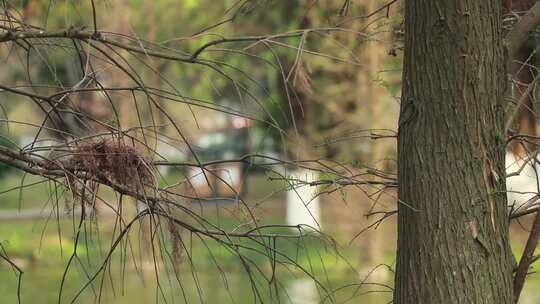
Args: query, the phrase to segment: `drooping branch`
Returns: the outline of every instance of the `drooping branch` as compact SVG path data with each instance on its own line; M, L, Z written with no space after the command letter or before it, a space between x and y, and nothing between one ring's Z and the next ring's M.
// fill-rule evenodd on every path
M328 33L329 32L351 32L343 28L338 27L316 28L307 30L303 29L273 35L247 36L227 38L222 38L205 43L196 50L190 55L180 55L176 52L164 52L150 49L147 46L133 45L109 38L106 33L95 31L88 31L83 27L75 28L71 28L55 31L50 31L42 29L24 29L26 28L16 29L0 26L0 28L5 32L0 34L0 43L30 39L73 39L85 41L94 41L109 45L132 52L148 56L166 60L188 63L198 63L202 64L206 63L198 59L203 52L210 47L222 44L237 42L245 42L258 43L258 42L279 40L296 37L301 37L307 33L312 32Z
M214 240L238 256L251 279L250 258L243 255L245 250L268 256L274 266L282 259L288 268L293 264L311 278L310 273L276 249L275 238L300 238L306 236L302 226L276 225L261 225L240 197L235 197L245 208L249 222L232 229L215 224L190 209L188 200L201 198L185 195L180 186L190 183L187 175L174 184L160 187L156 176L150 179L141 178L140 172L157 175L157 167L198 167L203 174L210 174L237 194L235 189L212 169L228 163L244 163L250 166L259 166L253 159L262 159L264 168L286 165L327 173L331 176L305 185L331 185L335 187L378 185L396 187L395 179L385 177L378 172L368 172L355 175L343 165L333 163L329 165L318 159L303 161L284 161L277 158L249 153L240 158L200 162L176 122L162 105L163 101L174 101L256 121L282 132L277 123L263 121L258 116L244 113L231 107L184 95L178 88L184 86L165 79L168 74L154 65L154 59L157 63L194 64L214 72L231 83L243 103L247 97L259 104L258 97L249 91L245 81L262 88L258 80L246 73L242 68L218 59L220 52L235 53L261 60L256 54L259 48L275 45L283 48L297 50L297 58L303 53L345 62L338 56L330 55L303 48L308 33L326 36L331 32L348 33L367 38L354 30L336 27L307 29L303 28L284 33L257 36L221 37L206 43L202 33L235 18L230 18L208 27L196 34L177 40L202 39L198 46L188 52L165 42L156 44L154 39L141 40L137 36L103 31L107 23L98 23L95 1L91 1L92 15L92 26L50 30L26 24L25 18L12 21L6 10L6 19L0 27L0 45L13 45L15 50L27 53L28 62L23 67L27 72L28 84L0 84L0 93L18 95L17 100L30 100L46 114L41 123L15 121L6 117L0 123L26 125L39 129L30 144L21 139L22 149L13 148L20 143L0 147L0 163L53 182L56 187L72 193L75 203L80 199L81 206L95 204L97 198L117 214L118 227L125 227L112 243L103 263L80 292L76 294L74 301L93 281L100 273L105 273L115 248L121 248L122 241L135 221L147 216L151 219L151 246L157 246L153 239L161 237L152 229L162 229L154 218L158 218L199 236ZM47 66L57 58L35 56L40 65L29 60L44 48L50 48L64 56L63 51L73 51L80 67L80 83L77 76L57 80L57 72ZM133 144L129 147L143 147L138 155L128 148L126 152L109 153L104 149L94 152L87 149L87 142L99 144L99 137L117 137ZM158 144L181 143L172 147L180 152L186 144L196 160L190 162L170 161L159 155ZM131 222L126 224L121 212L123 196L129 196L147 205ZM34 68L39 69L41 64L54 75L54 80L42 86L29 82ZM112 109L114 121L106 114L99 116L85 111L95 96L95 105L102 101ZM89 128L88 133L77 134L54 123L66 117ZM116 207L98 196L102 185L121 195ZM139 96L146 100L149 113L155 109L164 114L155 122L152 112L142 118L139 114ZM64 143L53 142L50 146L47 138L41 134L42 130L65 134ZM136 110L139 126L128 128L131 124L122 122L117 113L134 114ZM158 128L169 124L176 128L179 137L170 136ZM296 228L300 234L280 233L275 228ZM236 242L233 238L249 239L257 245L251 248L242 241ZM132 96L135 111L123 106L129 101L128 94ZM297 47L290 43L295 36L303 41ZM280 64L269 61L269 67L281 70ZM77 241L70 259L77 258ZM145 82L146 72L152 73L151 81ZM277 282L273 268L270 284ZM304 185L302 180L297 184L289 183L294 188ZM67 278L70 261L62 279ZM180 238L170 229L171 238ZM22 180L19 190L27 186ZM233 77L235 73L242 76L238 80ZM353 65L361 65L355 60L350 60ZM145 120L153 120L149 127ZM255 263L256 270L263 274ZM85 215L81 211L81 222ZM158 78L166 85L160 85ZM111 167L120 168L114 172ZM142 139L136 138L141 133Z

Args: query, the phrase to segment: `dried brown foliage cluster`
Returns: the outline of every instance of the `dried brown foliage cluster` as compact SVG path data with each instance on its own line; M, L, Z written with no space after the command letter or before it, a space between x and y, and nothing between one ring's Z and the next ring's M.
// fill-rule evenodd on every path
M126 187L132 190L143 189L150 187L153 188L155 184L155 180L152 162L141 154L134 145L129 145L121 138L99 138L99 139L77 144L72 149L72 155L69 161L69 166L89 174L89 178L103 179Z

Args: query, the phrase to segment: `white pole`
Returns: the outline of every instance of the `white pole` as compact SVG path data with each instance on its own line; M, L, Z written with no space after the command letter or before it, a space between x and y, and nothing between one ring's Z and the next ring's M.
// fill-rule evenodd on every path
M299 170L289 171L287 175L293 188L287 191L287 224L295 226L300 225L307 225L302 228L312 227L317 230L321 230L319 197L317 195L317 187L304 184L315 181L319 178L317 172L304 169L297 169Z

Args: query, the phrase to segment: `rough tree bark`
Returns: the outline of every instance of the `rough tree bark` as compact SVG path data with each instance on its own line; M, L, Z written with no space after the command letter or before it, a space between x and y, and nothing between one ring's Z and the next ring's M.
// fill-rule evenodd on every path
M398 143L399 196L398 247L394 303L476 303L512 303L512 278L511 253L509 249L504 173L504 99L506 83L506 71L502 32L501 1L491 0L450 0L446 1L408 0L405 7L406 31L404 72Z

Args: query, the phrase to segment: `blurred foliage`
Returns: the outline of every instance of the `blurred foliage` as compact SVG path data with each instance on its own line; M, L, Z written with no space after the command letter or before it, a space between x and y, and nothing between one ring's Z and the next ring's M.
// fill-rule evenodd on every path
M344 24L342 31L332 32L323 30L306 32L304 36L276 40L279 44L244 42L225 43L205 50L200 57L215 62L220 71L199 65L165 63L150 59L149 64L159 72L159 79L134 57L128 61L135 66L139 75L159 88L176 91L183 95L220 104L224 100L231 102L241 111L274 123L287 134L264 123L256 125L275 140L277 151L290 150L291 141L296 142L297 134L303 138L303 149L313 156L323 156L346 162L366 158L369 150L365 141L355 141L333 145L324 145L315 150L309 147L354 130L371 128L374 119L383 120L385 126L392 128L397 112L397 102L383 101L399 94L399 58L390 57L379 67L381 71L371 71L366 60L372 54L365 54L367 44L375 43L383 54L392 44L392 29L402 20L399 12L386 19L382 13L370 19L359 18ZM179 1L171 0L151 1L134 0L113 2L96 0L97 27L104 32L119 32L137 37L141 45L149 44L166 49L173 49L180 54L190 54L206 43L223 38L284 33L300 29L333 29L349 17L365 15L371 2L380 7L379 1L361 1L347 5L347 16L341 16L343 0L308 1L274 1L270 0L224 1L201 0L197 1ZM74 42L65 41L55 48L35 49L41 55L32 57L33 62L29 71L12 70L14 78L31 77L38 83L68 86L75 84L82 77L81 62L87 60L81 54L84 46L76 45L80 52L73 51ZM20 10L35 24L53 30L84 26L89 30L94 26L90 1L30 1L19 2ZM370 107L377 102L383 102L385 107L393 107L388 117L370 117ZM389 94L377 96L377 100L368 100L362 90L373 84L380 86ZM188 108L184 106L183 115L170 104L173 112L189 120ZM246 88L249 92L239 90L239 86ZM298 52L298 46L307 52Z

